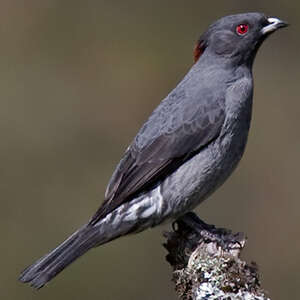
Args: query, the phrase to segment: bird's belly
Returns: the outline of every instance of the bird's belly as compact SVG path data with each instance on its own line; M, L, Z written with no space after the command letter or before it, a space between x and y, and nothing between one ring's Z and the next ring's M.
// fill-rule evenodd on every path
M144 194L142 194L129 202L125 203L106 217L102 223L109 223L113 230L120 234L141 231L149 227L157 225L168 219L174 219L188 211L194 209L198 204L204 200L220 186L226 180L236 167L243 154L247 139L247 130L243 135L237 134L224 135L213 142L204 149L187 161L158 185L153 189ZM138 221L139 226L137 230L134 225Z
M245 132L244 135L238 134L232 134L223 136L212 143L199 153L193 157L162 182L159 191L164 199L162 211L165 218L172 216L176 217L187 211L192 209L197 205L204 200L220 186L221 186L234 170L242 156L246 145L248 132Z

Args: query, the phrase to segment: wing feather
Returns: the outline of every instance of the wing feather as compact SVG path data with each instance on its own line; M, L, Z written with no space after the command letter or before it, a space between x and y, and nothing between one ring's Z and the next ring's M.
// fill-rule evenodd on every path
M130 146L125 153L123 158L117 167L108 185L105 196L107 198L91 220L91 223L95 223L109 213L125 202L129 201L137 194L145 191L161 181L166 176L175 170L185 161L204 147L218 136L220 132L225 118L224 107L224 98L220 96L216 99L216 95L208 90L201 91L202 98L186 95L184 91L175 89L158 107L153 113L141 129Z

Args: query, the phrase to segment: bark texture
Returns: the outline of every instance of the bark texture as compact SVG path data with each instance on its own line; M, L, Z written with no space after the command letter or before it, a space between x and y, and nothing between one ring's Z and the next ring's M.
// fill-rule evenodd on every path
M247 263L240 258L240 254L246 243L246 238L244 234L240 233L234 234L229 230L209 225L200 220L194 213L188 213L173 224L173 231L164 233L167 240L164 246L169 252L166 258L173 268L173 280L175 284L175 288L179 298L183 300L203 300L222 299L270 300L266 295L266 292L260 287L260 283L257 265L253 262Z

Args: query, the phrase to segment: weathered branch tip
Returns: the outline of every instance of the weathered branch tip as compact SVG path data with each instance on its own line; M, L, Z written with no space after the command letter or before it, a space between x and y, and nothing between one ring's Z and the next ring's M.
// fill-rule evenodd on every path
M249 264L240 259L240 254L246 243L246 238L244 234L240 233L233 234L230 230L216 227L205 223L198 218L194 213L189 212L173 223L173 231L164 233L167 240L164 246L169 253L165 258L173 268L173 277L172 279L175 283L175 289L180 299L185 300L210 300L215 299L226 300L230 299L239 300L245 299L250 300L270 300L266 295L265 291L261 289L257 265L253 262Z

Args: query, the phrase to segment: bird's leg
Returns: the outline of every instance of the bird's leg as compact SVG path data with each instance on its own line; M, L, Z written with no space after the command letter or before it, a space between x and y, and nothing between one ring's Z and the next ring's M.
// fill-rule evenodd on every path
M172 226L174 231L180 234L186 235L187 231L189 233L193 232L198 235L199 235L199 239L203 240L207 243L212 242L218 244L223 250L227 250L239 248L243 247L241 241L245 240L245 237L240 234L234 234L229 230L222 228L217 228L213 225L208 224L201 220L196 214L192 212L188 212L174 222L173 222Z

